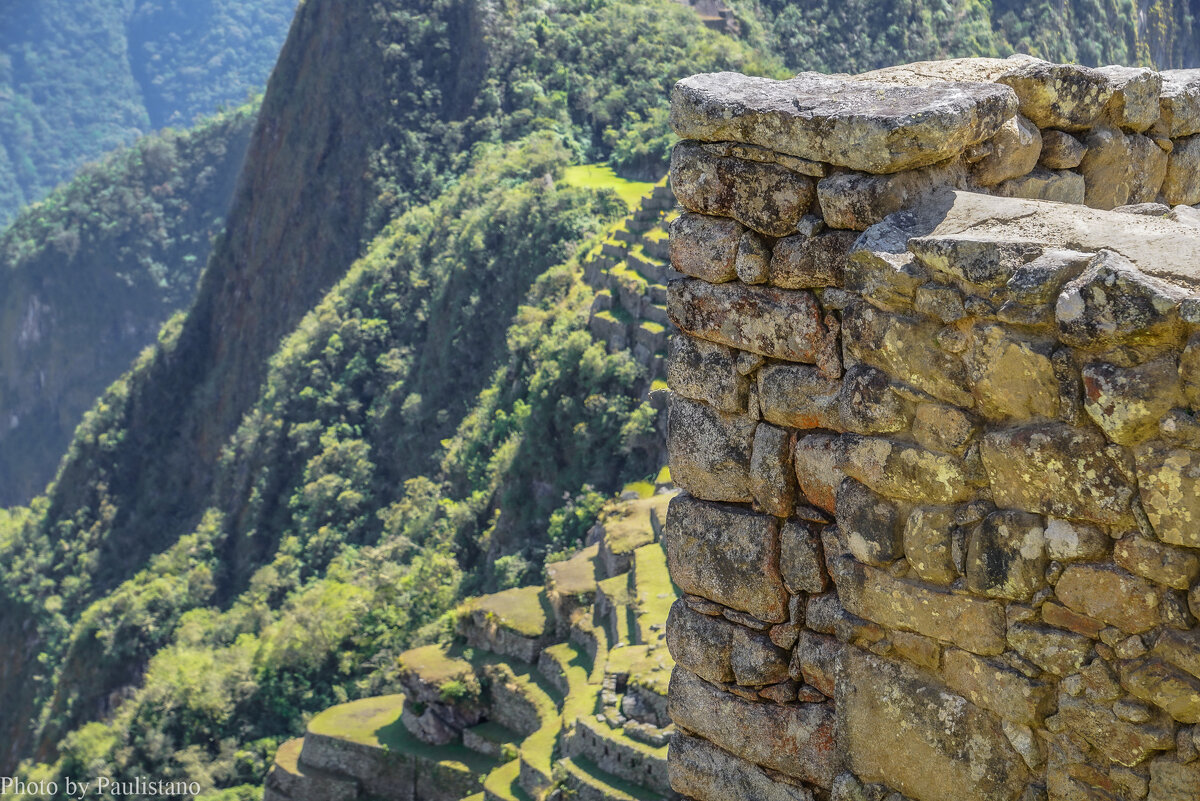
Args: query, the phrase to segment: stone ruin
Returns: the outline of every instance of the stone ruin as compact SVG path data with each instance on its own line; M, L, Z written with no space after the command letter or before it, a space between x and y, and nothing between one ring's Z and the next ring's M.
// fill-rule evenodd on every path
M669 749L673 790L693 801L1140 801L1200 800L1200 211L1200 72L1058 65L1021 57L907 65L857 76L805 75L779 82L727 73L693 76L674 89L671 120L682 140L673 153L670 186L686 211L671 225L670 262L685 276L669 285L668 313L679 329L668 356L670 466L681 493L671 504L662 537L672 579L683 593L670 612L666 639L676 662L668 702L678 732Z

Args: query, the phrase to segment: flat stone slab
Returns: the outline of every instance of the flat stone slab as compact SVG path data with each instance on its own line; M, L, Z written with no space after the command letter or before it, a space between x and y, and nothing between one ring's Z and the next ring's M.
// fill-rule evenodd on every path
M936 163L961 153L965 148L991 137L1018 109L1017 95L1009 87L997 84L946 81L922 86L901 85L804 72L789 80L779 81L724 72L695 75L678 82L672 92L671 125L682 138L706 141L734 141L762 146L785 154L873 173L890 173Z

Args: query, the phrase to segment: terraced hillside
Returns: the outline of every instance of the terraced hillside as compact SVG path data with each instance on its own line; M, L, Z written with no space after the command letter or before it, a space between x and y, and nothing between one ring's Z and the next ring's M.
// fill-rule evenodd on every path
M659 801L672 797L666 770L667 743L672 729L666 710L667 686L673 663L665 645L665 621L677 593L669 578L659 536L673 490L663 484L630 490L608 508L589 536L590 544L569 559L547 565L545 585L511 589L466 601L459 610L455 641L412 649L400 656L402 693L359 700L331 708L313 718L303 736L281 746L266 781L264 801L347 801L370 798L397 801L523 801L566 799L581 801Z

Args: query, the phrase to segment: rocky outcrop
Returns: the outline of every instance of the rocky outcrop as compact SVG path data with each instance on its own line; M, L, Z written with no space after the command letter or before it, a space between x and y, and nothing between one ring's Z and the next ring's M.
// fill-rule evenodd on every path
M1199 105L1190 74L1119 68L1091 69L1016 57L910 65L854 77L803 75L783 83L728 74L694 76L676 86L672 118L683 141L673 159L673 187L688 213L670 250L684 276L669 285L668 310L682 333L672 345L669 451L681 493L668 511L663 540L673 580L685 594L668 619L667 640L676 661L668 702L679 734L670 756L672 787L694 801L771 798L910 799L917 801L1183 801L1200 789L1200 584L1200 421L1200 245L1188 159ZM793 188L816 183L811 204Z

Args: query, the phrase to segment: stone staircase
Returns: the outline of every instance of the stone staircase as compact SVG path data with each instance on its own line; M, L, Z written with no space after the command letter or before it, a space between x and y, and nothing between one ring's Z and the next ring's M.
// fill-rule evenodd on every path
M660 484L648 498L629 492L608 507L589 535L589 545L569 559L546 566L546 583L471 599L460 606L457 635L452 643L415 648L400 656L402 693L337 706L314 718L305 735L280 747L265 786L264 801L559 801L664 801L675 798L666 773L667 744L673 731L666 713L666 691L673 663L665 645L665 617L676 596L658 538L673 491Z
M664 371L667 338L674 327L667 316L666 301L666 282L680 275L669 266L667 227L677 214L674 197L665 178L647 195L642 198L633 212L614 227L583 259L584 281L596 291L589 319L589 329L595 337L606 342L611 353L628 348L639 363L647 365L651 382L661 381Z

